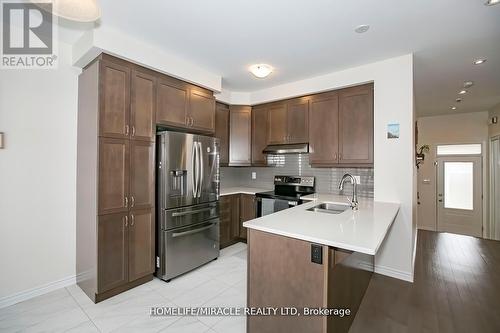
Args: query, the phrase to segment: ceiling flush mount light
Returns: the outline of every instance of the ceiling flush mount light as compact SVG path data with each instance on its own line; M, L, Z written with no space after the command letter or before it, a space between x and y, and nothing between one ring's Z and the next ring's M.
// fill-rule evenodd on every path
M454 106L450 108L453 110L456 110L457 108L458 107Z
M252 74L258 78L264 78L271 74L273 70L272 66L265 64L257 64L250 66L249 70Z
M487 6L491 6L496 5L500 3L500 0L489 0L484 4Z
M57 16L69 20L79 22L93 22L99 19L101 15L101 11L97 3L97 0L52 0L52 13Z
M364 33L368 31L370 27L369 25L360 25L356 27L354 31L358 33Z
M486 59L482 58L478 59L477 58L474 62L475 65L479 65L485 63L486 61Z
M467 90L463 89L465 90L462 90L458 93L461 95L463 95L467 93Z
M463 86L465 88L469 88L473 86L474 84L474 82L472 81L464 81Z

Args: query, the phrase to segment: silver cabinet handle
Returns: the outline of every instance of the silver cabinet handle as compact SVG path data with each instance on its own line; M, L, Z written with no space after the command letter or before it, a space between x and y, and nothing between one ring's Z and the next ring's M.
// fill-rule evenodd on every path
M128 216L125 216L125 227L128 227Z
M194 119L195 118L191 117L191 127L195 126L194 125Z
M129 125L125 125L125 136L128 136L129 134Z
M193 234L198 233L205 230L212 228L216 223L210 223L212 224L203 227L192 230L187 231L183 232L175 233L172 234L172 237L179 237Z
M213 209L215 209L215 207L208 207L210 208L197 209L188 211L180 212L176 212L172 213L172 217L178 217L182 216L195 214L203 212L210 211Z
M337 154L335 151L334 156L334 160L337 160Z
M186 125L189 126L190 125L190 121L188 116L186 116Z
M131 215L131 226L134 226L135 218L135 217L132 213Z
M135 204L135 197L133 196L131 196L131 208L133 208Z
M339 160L342 160L342 153L339 153Z
M132 134L131 134L134 138L135 134L136 130L135 131L135 126L132 126Z
M125 198L124 202L125 200L125 208L128 208L128 196L125 196L124 200Z

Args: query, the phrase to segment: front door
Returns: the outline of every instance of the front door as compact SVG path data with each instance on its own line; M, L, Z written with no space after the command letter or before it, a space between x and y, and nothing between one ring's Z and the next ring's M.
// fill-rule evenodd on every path
M438 158L437 179L437 227L438 231L450 232L478 237L482 237L482 166L481 157L463 156L458 157L444 157Z

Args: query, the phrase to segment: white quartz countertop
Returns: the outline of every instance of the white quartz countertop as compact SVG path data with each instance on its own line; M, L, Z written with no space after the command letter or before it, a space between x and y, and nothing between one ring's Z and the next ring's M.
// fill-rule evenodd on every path
M372 255L376 254L396 216L401 206L397 203L379 202L364 198L359 199L359 210L355 211L349 209L339 214L333 214L306 210L323 202L348 204L345 196L326 194L315 194L303 198L311 201L293 208L287 209L245 222L243 226L248 228L320 244Z
M245 187L221 187L220 192L220 196L230 195L237 194L249 194L254 195L255 193L262 192L270 191L270 189L261 188Z

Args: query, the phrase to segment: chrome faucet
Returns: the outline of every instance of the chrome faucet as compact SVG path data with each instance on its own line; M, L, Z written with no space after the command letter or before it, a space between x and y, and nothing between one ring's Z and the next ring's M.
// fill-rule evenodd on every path
M350 180L351 184L353 184L353 188L352 199L347 198L349 201L352 210L358 210L357 186L357 183L355 177L350 174L346 173L342 178L339 185L339 189L342 191L344 186L344 182L348 179Z

